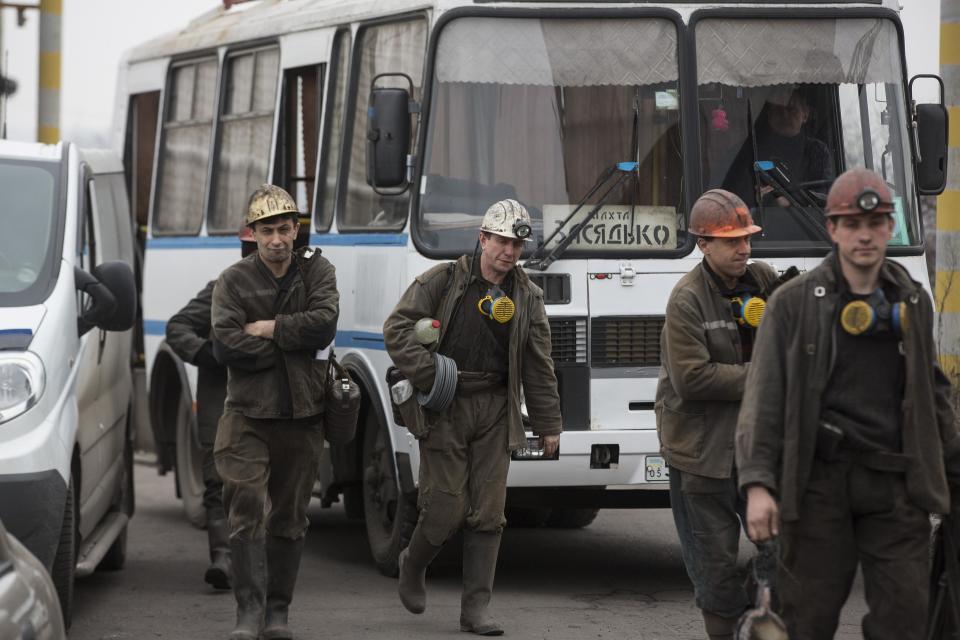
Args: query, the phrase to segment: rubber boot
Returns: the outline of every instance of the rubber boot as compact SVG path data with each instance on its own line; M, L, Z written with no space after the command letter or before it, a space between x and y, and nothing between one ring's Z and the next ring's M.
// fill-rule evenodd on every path
M294 636L288 625L288 614L298 573L305 537L294 540L270 536L267 540L267 588L265 622L262 637L266 640L291 640Z
M727 618L706 611L702 611L706 632L710 640L733 640L733 636L739 617Z
M230 557L229 528L226 519L208 519L207 524L208 543L209 547L210 564L206 570L204 577L205 582L219 590L230 590L231 561Z
M409 544L399 555L399 572L398 591L400 599L406 609L415 614L420 614L425 611L426 603L426 592L425 579L427 567L440 551L442 547L431 544L417 527L414 531Z
M501 537L501 533L477 532L464 531L463 566L463 591L461 605L460 630L486 636L496 636L503 635L504 631L498 624L488 618L488 607L491 598Z
M237 625L229 636L229 640L257 640L263 621L265 603L266 563L265 543L261 540L256 541L232 539L230 544L233 575L233 588L237 604Z

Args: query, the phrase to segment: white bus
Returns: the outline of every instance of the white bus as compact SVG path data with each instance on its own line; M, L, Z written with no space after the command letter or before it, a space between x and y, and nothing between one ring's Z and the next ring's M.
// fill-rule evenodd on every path
M393 421L384 374L389 364L381 324L415 274L473 250L482 213L493 201L512 196L533 212L535 240L526 258L529 272L545 291L565 427L558 461L515 460L509 473L508 514L511 521L583 527L600 508L666 506L668 471L660 456L653 409L665 302L675 282L702 259L685 227L690 204L707 188L726 186L748 199L764 232L754 238L754 256L783 268L814 266L828 251L821 210L831 179L849 166L866 166L883 173L896 195L898 227L892 251L919 280L927 280L917 196L943 189L947 122L942 102L913 109L903 54L903 35L894 0L722 3L444 0L262 0L215 9L173 34L131 50L123 66L116 132L124 147L131 197L144 242L143 319L151 417L162 470L176 469L179 490L194 521L203 522L192 406L195 373L163 344L165 321L218 272L239 257L237 234L249 194L265 180L287 188L311 217L311 241L336 265L342 301L336 351L363 389L361 428L353 445L329 450L317 490L325 507L344 497L347 515L365 516L372 555L381 571L393 573L401 540L414 524L419 457L415 439ZM800 132L771 147L771 111L801 112ZM761 185L776 191L757 202Z

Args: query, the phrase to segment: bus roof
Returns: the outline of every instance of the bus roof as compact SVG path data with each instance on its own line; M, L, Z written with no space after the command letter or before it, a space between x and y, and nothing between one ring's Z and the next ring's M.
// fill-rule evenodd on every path
M696 7L713 6L779 6L785 8L800 5L821 7L858 5L865 6L882 6L896 10L900 8L898 0L834 0L828 4L820 0L729 0L723 3L712 0L688 0L676 3L642 0L638 2L613 2L606 0L587 2L580 0L359 0L254 0L227 8L221 6L197 17L180 30L158 37L128 51L126 58L127 63L167 57L193 51L209 50L220 46L272 37L283 34L354 22L381 16L394 15L425 9L444 11L463 6L538 6L552 5L558 7L583 6L628 7L675 6Z

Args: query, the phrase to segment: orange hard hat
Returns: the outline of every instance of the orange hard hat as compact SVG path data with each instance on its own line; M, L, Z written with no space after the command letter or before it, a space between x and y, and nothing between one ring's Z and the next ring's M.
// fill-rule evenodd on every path
M761 231L761 227L755 224L747 207L743 200L734 193L721 189L711 189L706 192L694 203L690 216L689 231L697 236L710 237L724 237L729 238L747 236Z
M255 243L256 241L255 236L254 238L252 227L244 225L239 228L238 237L242 242L246 242Z
M889 214L894 212L895 207L890 189L883 178L873 171L863 168L854 168L842 173L833 183L829 191L826 204L826 216L857 215L867 213L878 213Z

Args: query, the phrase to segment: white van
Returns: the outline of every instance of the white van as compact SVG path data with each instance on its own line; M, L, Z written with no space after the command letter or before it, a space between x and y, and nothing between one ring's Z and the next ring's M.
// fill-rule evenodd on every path
M125 561L127 524L134 510L132 424L135 402L132 380L132 332L137 306L132 231L122 165L116 156L106 151L84 151L69 143L49 145L0 141L0 193L2 197L2 231L0 235L0 520L51 571L68 627L71 616L74 577L99 569L120 569Z

